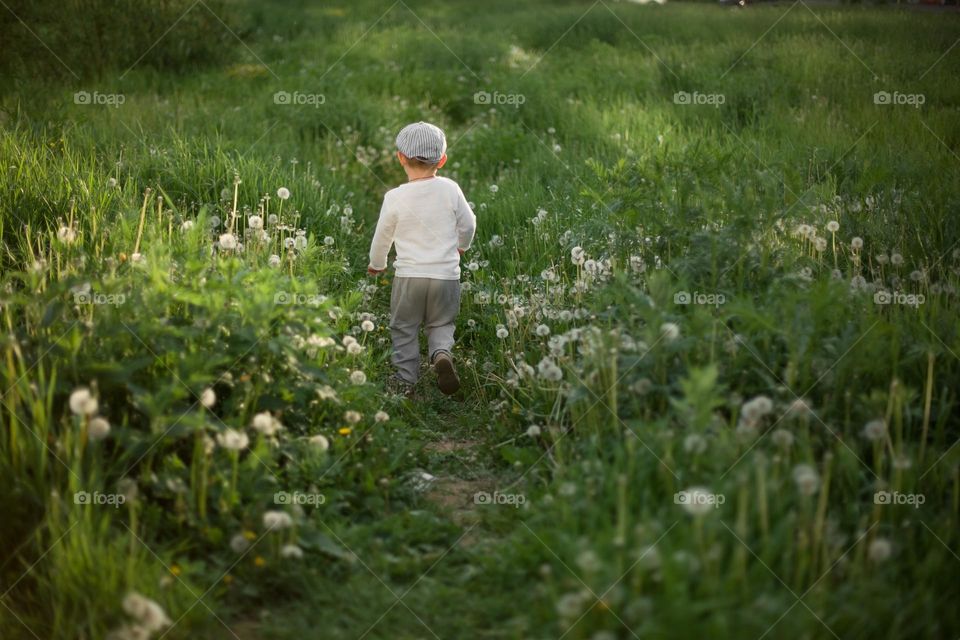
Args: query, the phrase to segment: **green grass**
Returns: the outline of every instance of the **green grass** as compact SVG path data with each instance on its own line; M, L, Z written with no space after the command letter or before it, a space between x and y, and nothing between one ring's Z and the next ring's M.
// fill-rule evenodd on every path
M0 234L2 242L0 503L6 524L0 530L0 624L4 638L99 638L133 621L121 604L131 590L157 601L172 621L163 638L414 638L949 637L957 635L958 457L958 177L958 29L951 15L885 8L765 5L737 11L706 4L436 2L324 4L227 2L232 33L199 4L133 68L126 52L147 50L161 15L123 11L112 26L124 39L108 57L57 31L61 65L19 29L0 96ZM478 237L465 258L457 357L466 389L456 401L438 395L428 374L415 403L388 398L381 385L389 372L388 283L365 278L366 255L383 192L404 180L392 152L399 127L422 118L445 128L450 146L445 175L458 180L478 214ZM262 207L290 226L235 253L214 247L235 209L240 228ZM68 398L80 386L90 387L112 429L104 440L92 441L90 417L72 415ZM688 513L675 496L696 486L723 502L705 514ZM278 491L323 495L324 504L300 510L273 500ZM76 503L79 491L128 496L121 507ZM244 431L250 444L238 453L213 444L230 429ZM265 410L285 426L274 439L249 426ZM924 97L922 106L875 104L879 91ZM717 106L676 104L677 92L723 95ZM269 509L292 514L292 528L269 531L262 518ZM75 103L80 91L124 98L118 106ZM924 500L920 506L877 504L878 490ZM522 98L522 105L476 103L481 91ZM495 492L522 505L473 503L477 491ZM276 92L305 95L318 104L276 104ZM682 291L712 296L712 305L677 303ZM885 289L923 303L875 303ZM281 242L304 229L308 243L288 253ZM363 344L361 353L347 352L350 334ZM880 419L879 438L864 427Z

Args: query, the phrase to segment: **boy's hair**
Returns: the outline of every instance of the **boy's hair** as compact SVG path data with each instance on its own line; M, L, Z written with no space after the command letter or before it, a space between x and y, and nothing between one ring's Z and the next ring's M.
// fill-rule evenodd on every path
M409 165L413 168L418 169L432 169L437 168L439 164L438 162L434 163L428 162L415 157L409 157L405 155L403 156Z

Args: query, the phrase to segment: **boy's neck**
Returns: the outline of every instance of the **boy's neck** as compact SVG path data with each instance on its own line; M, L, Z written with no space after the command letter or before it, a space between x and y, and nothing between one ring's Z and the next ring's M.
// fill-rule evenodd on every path
M436 177L437 170L433 169L432 171L420 172L406 171L408 182L418 181Z

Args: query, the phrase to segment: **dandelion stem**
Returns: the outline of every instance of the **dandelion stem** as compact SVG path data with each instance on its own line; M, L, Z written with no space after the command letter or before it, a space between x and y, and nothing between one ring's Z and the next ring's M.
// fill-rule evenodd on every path
M229 506L233 507L237 500L237 485L238 477L239 455L239 451L231 451L232 465L231 490L230 493Z
M923 420L919 457L918 463L922 464L924 460L931 412L932 396L934 373L935 354L932 351L928 353L928 361Z
M768 506L766 486L766 465L756 465L756 471L760 526L765 542L769 539L769 521Z
M228 232L232 234L237 213L238 197L238 193L240 181L237 177L234 180L234 189L230 221L228 228Z
M139 221L135 245L133 253L135 254L140 252L140 245L145 222L146 210L151 190L148 186L144 193L144 198L140 213Z
M813 558L811 566L816 567L818 558L820 554L820 546L823 536L830 486L832 462L833 456L829 453L824 456L824 466L822 482L815 519L813 534L812 548Z

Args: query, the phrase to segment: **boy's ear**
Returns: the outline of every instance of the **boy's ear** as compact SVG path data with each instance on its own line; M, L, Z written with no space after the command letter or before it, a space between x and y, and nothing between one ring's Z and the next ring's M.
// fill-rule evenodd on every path
M444 153L441 157L440 161L438 162L437 167L438 169L443 167L447 160L447 155L445 154Z
M407 163L407 157L402 153L398 151L397 150L396 155L396 156L398 160L401 164L405 166Z

